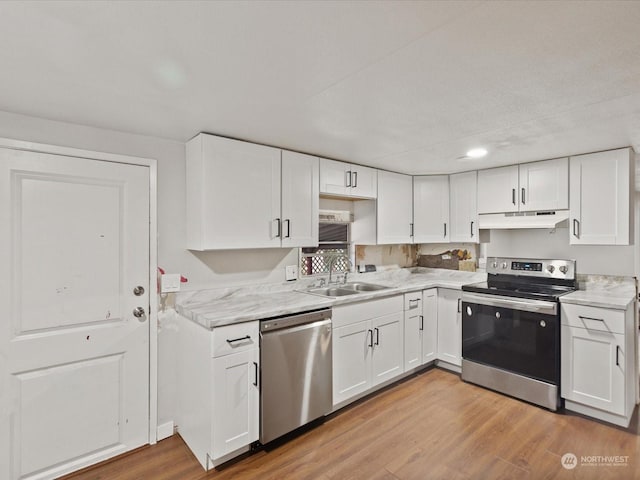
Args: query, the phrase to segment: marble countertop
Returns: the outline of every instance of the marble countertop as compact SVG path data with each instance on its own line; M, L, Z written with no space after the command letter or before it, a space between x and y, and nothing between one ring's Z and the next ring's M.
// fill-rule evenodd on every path
M579 290L560 297L561 303L567 303L615 309L626 310L636 297L636 283L635 278L631 277L593 275L578 275Z
M486 281L486 273L479 273L417 267L411 268L349 275L349 281L370 283L390 287L385 290L366 292L336 298L316 295L304 292L318 281L306 279L280 284L269 284L205 290L179 293L176 299L176 310L182 315L209 329L231 324L268 318L373 299L436 287L444 288L459 289L465 284Z

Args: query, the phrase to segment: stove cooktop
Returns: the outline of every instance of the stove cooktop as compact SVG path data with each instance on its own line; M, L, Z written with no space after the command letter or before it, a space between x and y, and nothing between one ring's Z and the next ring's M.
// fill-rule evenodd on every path
M464 285L461 290L471 292L512 297L553 301L558 301L559 297L570 292L575 291L576 288L572 286L546 285L528 284L520 284L516 283L508 284L503 283L493 284L486 282L483 282L474 284Z

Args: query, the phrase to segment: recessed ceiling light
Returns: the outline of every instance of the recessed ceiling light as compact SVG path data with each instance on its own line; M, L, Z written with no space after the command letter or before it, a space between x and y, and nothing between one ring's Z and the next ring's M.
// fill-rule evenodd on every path
M475 149L470 149L466 154L467 157L475 159L477 158L481 158L487 155L488 151L484 148L473 148Z

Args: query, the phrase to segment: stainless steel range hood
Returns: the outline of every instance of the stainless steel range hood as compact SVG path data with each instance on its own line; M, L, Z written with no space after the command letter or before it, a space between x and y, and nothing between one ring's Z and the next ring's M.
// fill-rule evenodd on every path
M480 229L551 229L561 226L566 226L569 215L569 210L560 210L556 211L530 212L522 212L495 214L481 214L478 216Z

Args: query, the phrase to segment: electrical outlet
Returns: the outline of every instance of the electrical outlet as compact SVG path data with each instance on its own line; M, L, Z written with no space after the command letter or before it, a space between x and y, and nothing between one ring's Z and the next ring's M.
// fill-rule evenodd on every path
M179 274L162 274L161 277L161 293L180 292L181 275Z
M287 281L297 280L297 274L298 276L297 266L295 265L289 265L285 267L285 277Z

